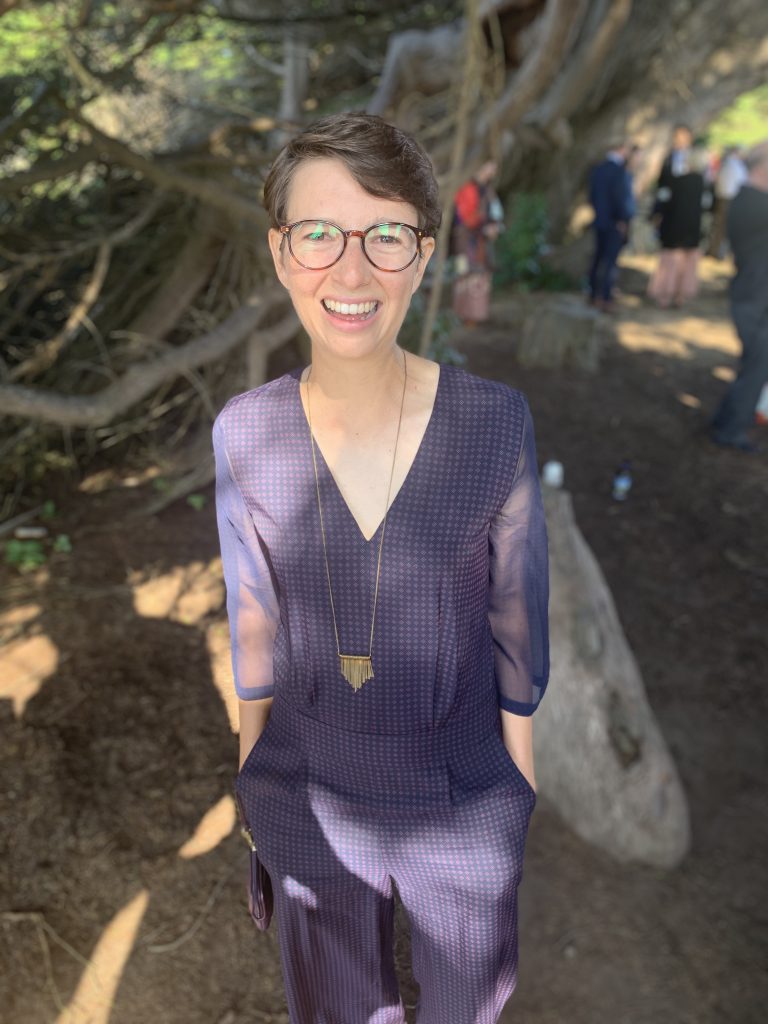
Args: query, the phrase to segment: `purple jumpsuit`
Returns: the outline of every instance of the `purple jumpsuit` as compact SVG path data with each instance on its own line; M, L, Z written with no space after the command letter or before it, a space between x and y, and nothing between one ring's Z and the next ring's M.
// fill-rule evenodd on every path
M272 877L283 975L291 1024L400 1024L405 1020L393 960L393 879L411 924L413 973L420 987L419 1024L493 1024L515 986L518 960L517 895L534 792L503 746L499 708L530 716L543 695L549 674L547 537L538 481L533 425L525 397L516 390L443 364L431 418L409 473L390 507L385 534L373 648L374 676L356 692L340 674L325 570L308 425L300 396L299 369L229 401L214 425L218 516L237 693L242 699L274 698L268 724L251 751L236 782L262 860ZM366 542L318 448L318 469L341 651L367 652L380 531Z

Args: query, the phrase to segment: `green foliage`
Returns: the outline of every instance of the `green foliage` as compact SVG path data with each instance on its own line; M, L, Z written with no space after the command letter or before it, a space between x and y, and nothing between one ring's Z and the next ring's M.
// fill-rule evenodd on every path
M449 345L450 339L461 323L451 309L440 309L436 315L431 344L428 353L428 357L438 362L459 365L465 362L465 357ZM417 292L414 296L398 336L398 344L406 350L415 353L419 351L422 327L426 311L426 300L424 292Z
M73 549L70 537L66 534L58 534L52 542L35 539L28 539L12 538L5 542L4 547L5 563L23 573L32 571L46 564L49 552L60 554L70 554Z
M196 511L201 511L207 503L207 499L205 495L201 494L189 494L186 499L186 503Z
M729 107L720 113L708 128L707 137L709 145L717 149L733 145L753 145L768 137L768 82L755 89L742 95Z
M505 205L507 227L495 243L496 267L494 275L494 286L501 287L513 284L526 290L540 289L549 290L561 290L570 287L573 283L567 275L547 265L546 259L549 222L546 198L542 193L516 193Z
M151 50L150 67L173 72L193 72L196 80L200 82L224 85L235 76L243 73L251 66L246 60L243 49L248 42L253 44L254 29L248 26L212 18L188 18L182 20L169 31L164 40ZM273 54L261 53L268 58L275 59Z
M46 554L42 543L38 540L22 540L13 538L5 542L4 548L5 560L7 564L22 572L33 571L46 563Z
M61 51L68 34L66 22L66 7L60 3L48 2L9 11L0 21L0 65L3 77L41 77L51 73L58 67L62 59Z

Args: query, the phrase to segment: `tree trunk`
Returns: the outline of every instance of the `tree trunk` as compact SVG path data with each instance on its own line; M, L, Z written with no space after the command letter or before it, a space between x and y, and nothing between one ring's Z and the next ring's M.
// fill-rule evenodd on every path
M585 179L587 169L615 139L630 136L643 148L636 182L641 189L656 175L674 123L684 120L697 134L740 94L764 82L768 66L768 6L760 0L737 0L725 6L718 0L582 0L529 3L512 0L488 0L481 9L501 22L508 62L506 83L500 98L478 110L467 149L465 174L472 172L492 131L504 139L503 183L506 188L547 190L556 227L561 226ZM462 22L425 32L409 31L392 35L381 80L368 109L396 115L408 96L409 127L421 100L425 114L422 132L432 135L430 96L453 87L463 35ZM439 171L446 169L451 137L440 137L431 148ZM526 55L518 67L516 55Z

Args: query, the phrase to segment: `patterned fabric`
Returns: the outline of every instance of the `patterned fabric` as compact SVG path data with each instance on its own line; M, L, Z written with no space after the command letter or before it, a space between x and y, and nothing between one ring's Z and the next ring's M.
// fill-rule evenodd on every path
M276 687L300 709L350 730L401 732L430 727L478 701L487 687L497 686L500 706L517 714L532 714L541 697L549 671L547 620L548 586L546 529L538 483L533 426L525 396L503 384L478 378L456 367L442 366L432 417L405 482L390 506L383 554L373 653L375 677L349 700L348 685L339 674L324 563L307 422L299 394L300 369L230 400L213 427L217 466L217 506L232 636L235 685L241 699L271 697ZM379 533L365 541L318 448L318 467L341 649L348 653L367 653Z
M237 777L237 786L262 860L272 876L286 995L292 1024L400 1024L405 1018L395 979L392 946L393 882L411 920L414 972L421 987L419 1024L493 1024L515 986L517 966L517 894L527 830L536 795L503 746L499 708L532 715L544 692L549 672L547 543L530 413L522 393L443 365L433 411L415 460L388 514L373 649L374 677L355 693L339 672L323 556L308 427L299 392L299 369L230 401L214 425L219 526L228 598L236 688L244 700L275 696L268 723ZM342 651L367 651L379 530L366 542L318 449L318 469Z
M278 936L289 1017L292 1024L404 1024L405 1018L395 975L393 947L394 883L410 920L413 973L420 986L418 1024L494 1024L516 984L518 958L517 897L528 825L537 797L503 746L496 702L486 701L471 718L464 716L436 730L396 735L354 732L311 718L277 695L268 722L238 776L237 788L245 805L260 856L273 880ZM357 694L344 682L354 701L373 680Z

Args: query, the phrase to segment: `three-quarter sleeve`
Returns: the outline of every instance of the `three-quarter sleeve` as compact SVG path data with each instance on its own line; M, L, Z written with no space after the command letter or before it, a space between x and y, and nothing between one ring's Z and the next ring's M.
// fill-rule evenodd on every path
M528 405L525 401L522 440L512 486L503 506L491 523L489 534L490 561L489 617L493 641L498 698L501 709L528 717L535 711L544 693L549 675L548 603L549 599L547 532L538 474L533 424Z
M216 510L227 597L227 608L230 627L232 660L236 693L241 699L250 700L272 697L274 690L273 667L273 646L279 620L279 605L271 575L260 541L229 461L223 427L219 418L213 427L213 441L216 466Z

